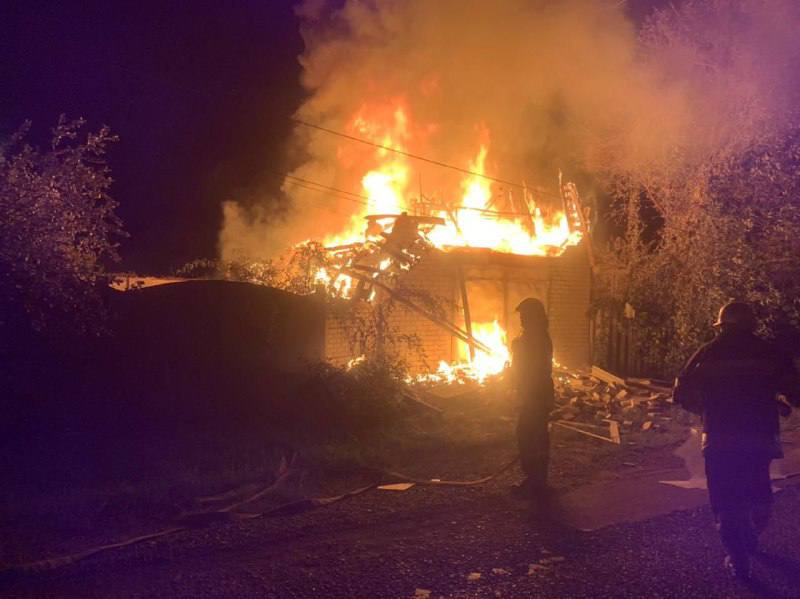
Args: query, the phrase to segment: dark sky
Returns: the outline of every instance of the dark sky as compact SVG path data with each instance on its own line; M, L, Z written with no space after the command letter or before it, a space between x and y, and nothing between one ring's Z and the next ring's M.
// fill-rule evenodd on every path
M302 100L297 57L304 49L290 0L240 0L231 2L94 0L41 2L31 0L0 1L0 136L14 130L26 119L33 120L35 141L42 144L59 114L85 117L92 129L107 123L120 138L109 158L115 182L112 193L120 203L119 212L131 237L122 244L123 263L116 268L164 274L194 258L215 257L222 199L247 197L247 191L280 184L268 171L285 171L284 150L290 127L289 118ZM628 9L637 20L662 0L629 1Z
M112 194L120 203L118 211L132 237L122 245L123 267L149 272L167 272L193 258L215 256L221 201L267 183L264 166L281 171L284 145L291 126L288 119L302 99L297 58L303 47L290 0L219 2L124 2L88 0L77 2L10 1L0 3L0 135L9 133L27 118L33 120L35 141L42 144L60 114L85 117L93 128L107 123L121 139L111 150L110 161L115 182Z

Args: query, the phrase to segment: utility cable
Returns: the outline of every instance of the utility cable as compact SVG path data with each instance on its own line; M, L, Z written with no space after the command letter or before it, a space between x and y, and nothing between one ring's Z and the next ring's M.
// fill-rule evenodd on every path
M288 174L280 173L280 175L290 180L315 186L325 190L348 196L341 199L346 199L369 206L369 198L356 193L343 190L320 183Z
M514 182L490 176L474 171L414 154L386 145L373 142L351 135L294 118L290 121L303 126L364 144L396 153L412 159L421 161L445 168L474 176L516 188L525 189L525 186Z
M315 191L325 191L332 192L339 195L338 199L342 199L355 202L369 207L369 199L365 196L330 186L314 181L285 173L273 172L275 174L283 177L299 187ZM466 210L478 212L492 216L503 217L532 217L533 215L529 213L522 213L510 211L499 211L472 207L458 206L455 210Z
M350 217L355 214L352 212L347 212L343 210L338 210L330 205L332 204L326 201L326 199L322 197L309 196L308 199L317 202L321 208L327 212L338 214L343 216ZM325 189L316 187L293 181L287 181L287 184L297 188L319 193L329 193ZM338 196L329 196L335 199L347 200L350 198Z

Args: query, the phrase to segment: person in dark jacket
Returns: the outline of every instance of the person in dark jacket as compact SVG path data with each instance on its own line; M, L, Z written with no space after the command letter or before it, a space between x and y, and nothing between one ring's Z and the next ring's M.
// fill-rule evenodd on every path
M521 467L526 477L524 481L513 490L515 494L530 498L544 498L547 492L547 474L549 462L549 416L554 404L554 390L552 378L552 361L553 349L548 330L548 321L543 304L535 298L526 298L517 306L523 333L512 342L512 361L511 368L512 382L520 403L520 414L517 427L517 436Z
M710 502L726 553L725 566L731 574L745 579L750 577L750 555L756 552L758 536L767 525L771 512L772 494L769 470L771 459L783 457L779 436L779 413L791 410L786 400L798 405L796 373L791 357L754 334L757 324L751 305L742 302L730 302L721 308L715 327L720 331L714 340L700 348L690 359L676 380L674 400L687 410L702 415L704 432L702 438Z

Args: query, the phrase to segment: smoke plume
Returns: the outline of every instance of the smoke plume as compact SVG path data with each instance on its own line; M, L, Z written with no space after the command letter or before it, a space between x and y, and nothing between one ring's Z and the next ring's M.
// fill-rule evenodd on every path
M753 103L770 104L762 91L778 85L782 67L774 66L744 84L735 72L720 70L709 91L708 74L682 48L693 46L662 38L671 25L665 16L641 37L617 0L497 0L347 0L336 8L323 1L308 1L299 10L306 49L300 59L308 97L297 113L298 121L380 143L390 133L391 143L410 153L468 169L481 143L487 144L486 173L499 178L555 189L559 168L568 178L579 172L591 174L610 169L629 169L673 159L677 148L698 147L709 152L732 128L720 106L729 107L745 96ZM376 163L379 149L314 128L298 125L291 150L301 159L282 189L290 201L288 211L273 213L274 199L267 197L254 211L228 201L219 246L223 259L266 257L287 245L309 239L320 239L347 227L361 206L357 197L321 189L308 181L362 196L361 176ZM727 5L780 5L790 13L759 21L759 25L730 23L752 32L751 46L769 42L772 51L795 52L799 46L788 29L792 3L728 0ZM431 163L408 159L411 192L445 196L457 194L464 175ZM758 55L722 56L720 64L752 68ZM387 123L388 131L358 128L358 118ZM750 120L747 127L759 127L759 119Z

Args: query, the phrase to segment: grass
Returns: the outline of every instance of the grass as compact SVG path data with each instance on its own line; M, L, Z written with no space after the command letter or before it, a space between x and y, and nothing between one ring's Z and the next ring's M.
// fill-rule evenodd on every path
M256 480L268 480L284 454L297 450L301 456L296 467L304 473L302 486L294 490L301 495L344 490L365 467L399 470L412 476L469 479L488 475L516 454L516 405L500 385L466 388L448 397L425 394L425 399L445 411L442 417L415 410L384 395L394 387L376 372L365 372L360 384L335 372L330 385L324 370L314 374L303 393L326 392L328 397L314 397L314 401L342 402L355 393L357 402L346 406L354 415L365 404L369 413L363 420L324 434L290 434L303 428L300 420L284 431L275 426L225 427L224 431L211 432L212 426L163 430L156 426L147 431L114 436L64 431L32 439L7 439L2 453L8 475L0 495L5 519L0 529L4 539L0 562L14 563L156 530L181 513L197 508L193 498L218 493ZM557 486L570 489L625 469L624 462L641 462L654 453L668 459L673 449L684 440L688 428L677 416L658 431L625 435L620 447L557 429L552 434L552 479ZM301 395L293 397L293 418L303 418ZM386 403L370 406L369 401Z

